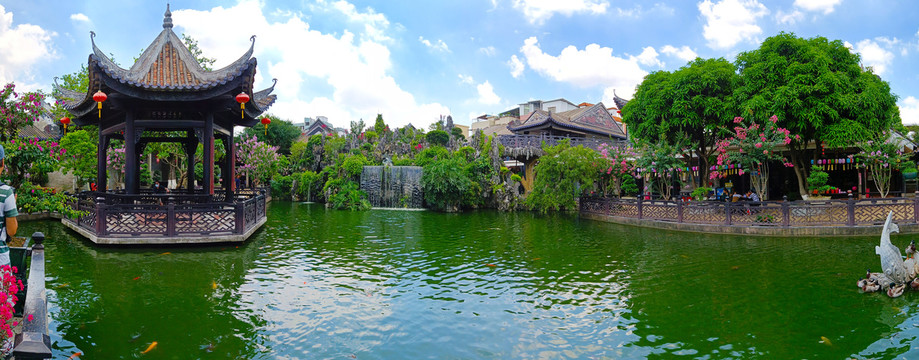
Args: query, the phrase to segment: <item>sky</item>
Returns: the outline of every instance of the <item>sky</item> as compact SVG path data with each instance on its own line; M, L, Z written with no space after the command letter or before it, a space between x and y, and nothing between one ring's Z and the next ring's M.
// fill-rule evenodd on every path
M646 74L659 70L674 71L696 57L735 59L738 53L756 49L763 40L784 31L808 38L819 36L842 41L889 84L897 97L904 124L919 124L919 21L919 5L913 0L681 0L677 1L607 0L461 0L453 1L265 0L214 1L210 0L171 1L175 34L186 34L197 40L205 55L217 59L216 69L231 63L248 49L250 36L257 35L254 56L259 60L255 88L267 88L276 77L278 100L268 112L296 123L307 117L326 116L336 126L348 128L351 121L361 119L371 125L379 112L390 126L400 127L409 123L424 129L444 115L451 115L455 123L468 125L481 114L497 114L531 100L566 99L576 104L602 102L610 108L614 92L627 100ZM92 51L89 32L96 31L96 44L125 68L161 32L166 1L135 0L99 1L0 0L0 83L15 82L20 89L49 91L54 77L78 71Z

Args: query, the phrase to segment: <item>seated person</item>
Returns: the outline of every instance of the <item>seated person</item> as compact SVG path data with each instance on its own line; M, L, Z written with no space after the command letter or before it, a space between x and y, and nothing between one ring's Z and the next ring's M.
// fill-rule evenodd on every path
M745 196L746 199L750 201L756 202L760 202L761 201L759 197L756 193L752 192L752 190L748 190L748 191Z
M164 193L169 192L169 189L162 184L161 181L157 180L158 181L155 181L152 187L153 192L156 194L160 194Z
M742 196L740 193L734 192L733 191L731 198L731 202L737 202L741 200L742 200Z

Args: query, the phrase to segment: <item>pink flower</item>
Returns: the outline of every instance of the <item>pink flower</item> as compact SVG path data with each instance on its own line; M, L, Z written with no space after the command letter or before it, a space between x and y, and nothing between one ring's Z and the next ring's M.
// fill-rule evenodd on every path
M768 155L768 150L763 150L763 154L766 155Z
M34 317L33 318L33 314L28 314L27 320L30 322L33 321Z
M762 143L756 143L755 146L756 148L760 148L762 147Z

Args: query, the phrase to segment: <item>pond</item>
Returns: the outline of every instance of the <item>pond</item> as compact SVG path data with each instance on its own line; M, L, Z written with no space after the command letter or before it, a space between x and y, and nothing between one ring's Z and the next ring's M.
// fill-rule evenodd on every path
M867 267L878 268L879 261L873 250L878 238L777 238L692 234L624 226L582 219L573 214L502 213L485 211L458 214L380 210L357 212L327 210L317 204L276 202L269 205L269 222L245 244L204 247L141 248L96 247L53 220L21 224L23 235L42 230L47 236L48 294L55 359L82 352L85 358L216 359L336 359L454 358L458 359L669 358L682 354L688 358L785 359L895 358L919 356L919 293L909 292L900 298L859 293L854 284ZM910 239L894 234L893 242L902 248Z

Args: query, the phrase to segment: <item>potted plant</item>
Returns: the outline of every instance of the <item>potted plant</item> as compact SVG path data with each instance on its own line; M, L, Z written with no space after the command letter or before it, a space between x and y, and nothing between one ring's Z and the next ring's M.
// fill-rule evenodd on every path
M623 177L621 186L621 190L623 194L623 198L630 198L634 199L637 194L639 193L639 189L635 180L633 176L627 175Z
M829 197L821 196L824 193L820 190L825 190L826 184L829 179L829 174L823 171L819 168L814 167L807 178L808 189L813 193L809 196L801 195L806 200L815 199L824 199Z
M919 174L915 162L909 161L904 164L901 170L902 175L905 180L909 180L916 179Z
M690 196L694 199L698 201L700 201L705 200L705 199L712 190L712 188L706 187L702 186L704 187L698 187L691 192Z

